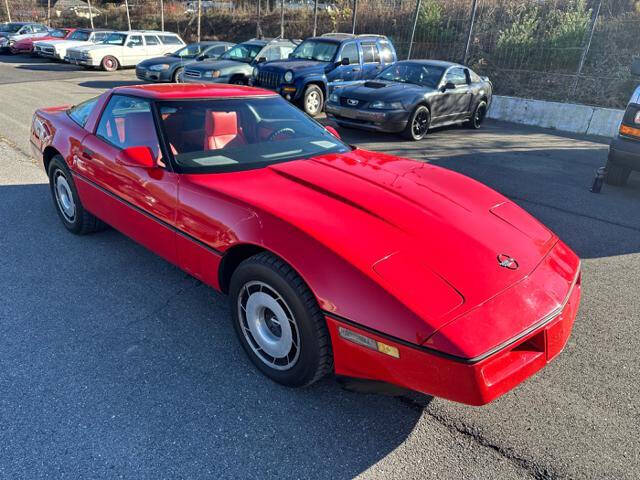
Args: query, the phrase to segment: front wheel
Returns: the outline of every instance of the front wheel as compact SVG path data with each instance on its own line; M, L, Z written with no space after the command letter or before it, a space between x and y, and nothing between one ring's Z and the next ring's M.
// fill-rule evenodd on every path
M182 77L184 69L183 67L178 67L180 68L177 68L173 75L173 83L183 83L183 81Z
M324 96L322 90L316 85L311 85L307 86L305 90L303 98L303 109L309 116L314 117L318 115L322 112L324 105Z
M480 128L486 116L487 110L487 105L485 101L481 101L476 107L473 112L471 117L467 123L468 128L478 129Z
M410 117L406 127L403 133L404 137L410 140L417 141L422 140L427 135L430 125L430 111L425 105L419 105L413 112Z
M299 387L309 385L317 381L332 370L332 359L329 335L324 317L311 291L297 273L286 262L265 251L242 262L233 274L230 283L230 301L234 327L240 342L253 363L262 373L277 383L292 387Z
M119 62L118 61L115 57L111 56L107 56L103 58L101 62L101 66L103 70L109 72L113 72L117 70L119 66Z
M238 77L234 77L231 81L231 84L236 85L247 85L247 82L244 77L240 76L236 76Z

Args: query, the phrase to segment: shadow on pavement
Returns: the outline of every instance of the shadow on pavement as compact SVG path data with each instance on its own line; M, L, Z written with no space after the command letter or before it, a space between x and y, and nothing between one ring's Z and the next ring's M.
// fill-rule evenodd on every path
M144 84L145 82L138 80L93 80L91 81L80 82L78 85L83 87L92 88L103 90L123 86L127 86Z

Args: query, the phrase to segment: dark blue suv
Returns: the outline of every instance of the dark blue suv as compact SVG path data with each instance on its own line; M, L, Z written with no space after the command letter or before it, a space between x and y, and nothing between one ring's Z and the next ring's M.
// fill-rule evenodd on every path
M375 35L357 35L337 33L331 33L306 39L290 54L288 60L270 62L258 65L253 71L253 85L276 91L287 99L300 105L303 110L311 116L317 116L323 109L325 100L334 88L374 77L385 67L396 62L397 56L393 45L385 36Z

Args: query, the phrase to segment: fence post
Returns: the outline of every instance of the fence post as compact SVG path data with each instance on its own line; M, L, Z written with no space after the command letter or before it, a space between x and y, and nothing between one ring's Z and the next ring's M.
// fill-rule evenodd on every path
M589 51L592 40L594 34L595 28L602 4L602 0L599 0L597 8L595 14L593 17L588 38L587 42L583 50L578 68L576 74L574 84L572 90L572 96L575 96L576 91L578 86L579 76L580 76Z
M165 32L164 15L164 5L163 0L160 0L160 4L161 22L161 31Z
M353 0L353 4L352 21L352 34L355 34L355 31L357 14L358 0Z
M469 26L466 45L462 64L466 66L468 59L472 36L474 24L475 22L477 10L477 0L472 0L472 11L471 20Z
M314 17L313 36L315 37L317 34L317 26L318 6L318 0L315 0L314 3Z
M414 14L413 23L409 44L407 59L408 61L411 57L413 43L418 20L421 8L421 0L416 0L416 6Z
M280 21L280 38L284 38L284 0L281 0L280 5L280 12L281 16Z
M9 23L10 22L12 22L10 10L8 0L5 0L5 4L8 18Z
M202 5L201 0L198 0L197 19L197 39L199 43L201 40L201 25Z
M51 27L51 0L48 0L47 5L47 26L50 27Z
M262 0L257 0L257 8L256 15L257 13L256 28L256 38L261 38L263 34L262 35L261 20L261 6Z
M88 7L89 11L89 17L90 21L91 29L94 29L93 12L91 2L91 0L87 0Z
M125 0L125 4L127 17L128 26L128 30L131 30L131 23L129 9L128 0Z

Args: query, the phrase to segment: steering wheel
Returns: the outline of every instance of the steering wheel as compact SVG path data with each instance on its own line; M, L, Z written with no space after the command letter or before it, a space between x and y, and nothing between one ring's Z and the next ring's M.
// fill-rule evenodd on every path
M266 141L270 141L280 136L286 136L295 135L295 130L289 127L283 127L273 132L267 137Z

